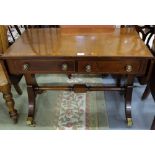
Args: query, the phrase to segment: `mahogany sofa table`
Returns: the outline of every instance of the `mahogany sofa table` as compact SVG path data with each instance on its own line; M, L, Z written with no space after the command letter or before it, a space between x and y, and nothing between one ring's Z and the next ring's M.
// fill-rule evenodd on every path
M33 125L34 121L35 105L35 99L37 94L45 90L61 90L78 92L95 91L124 91L126 120L128 125L132 125L131 106L132 93L134 78L137 77L142 77L149 73L148 66L153 63L153 57L151 53L140 38L134 28L97 28L45 28L43 29L29 29L23 33L19 39L12 45L2 57L7 63L10 73L18 75L19 74L24 74L26 80L28 96L29 100L27 124ZM39 86L36 81L35 74L48 74L57 73L70 75L75 73L78 74L107 74L118 75L118 77L125 76L127 80L124 85L119 84L113 85L90 86L86 84L82 84L55 86L56 85L44 86Z

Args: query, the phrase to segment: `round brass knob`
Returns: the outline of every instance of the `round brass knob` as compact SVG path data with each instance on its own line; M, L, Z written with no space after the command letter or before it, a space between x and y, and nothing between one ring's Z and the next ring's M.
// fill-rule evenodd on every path
M128 72L132 72L133 69L131 65L127 65L126 68L127 73Z
M24 64L23 67L24 72L25 71L29 70L29 64Z
M62 66L62 70L65 71L67 71L68 67L68 65L67 64L63 64Z
M86 68L86 72L91 72L91 65L87 65Z

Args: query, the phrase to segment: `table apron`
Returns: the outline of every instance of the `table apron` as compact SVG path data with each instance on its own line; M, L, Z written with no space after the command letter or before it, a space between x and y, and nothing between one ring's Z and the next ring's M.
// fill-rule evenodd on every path
M95 61L93 59L91 60L76 60L72 59L66 60L67 59L61 60L45 60L47 59L39 60L21 59L17 59L15 60L7 60L7 63L10 73L15 74L48 74L52 73L65 74L75 74L73 73L82 74L119 74L138 75L142 75L146 73L146 69L149 61L144 59L127 59L105 60L107 59Z

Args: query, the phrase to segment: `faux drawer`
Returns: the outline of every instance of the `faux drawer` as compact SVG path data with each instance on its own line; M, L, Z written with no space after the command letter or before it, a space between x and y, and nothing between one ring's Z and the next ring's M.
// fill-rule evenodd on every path
M123 61L119 60L112 60L114 61L109 60L105 60L103 61L79 61L78 64L78 72L81 73L107 73L120 74L124 73L122 74L142 74L144 70L143 67L144 69L143 65L145 64L145 62L138 60L127 60Z
M74 61L52 60L32 60L34 61L26 60L9 60L8 62L9 68L11 73L42 73L71 73L75 71L75 63Z

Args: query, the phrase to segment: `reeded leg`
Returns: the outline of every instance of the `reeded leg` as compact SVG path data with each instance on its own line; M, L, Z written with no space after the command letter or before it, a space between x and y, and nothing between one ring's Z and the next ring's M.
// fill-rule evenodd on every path
M125 112L127 124L128 126L132 126L133 122L132 122L131 107L132 94L133 88L133 83L134 77L132 76L128 76L126 89L125 98Z
M35 78L35 76L30 74L26 74L25 77L27 85L27 89L29 102L28 107L28 113L27 122L26 120L27 125L31 126L35 126L34 118L35 112L35 100L36 94L34 88L37 84Z
M18 110L14 109L14 105L15 105L14 101L12 97L11 88L10 84L8 84L3 86L2 85L1 90L3 94L3 98L5 99L7 107L8 107L8 109L11 119L15 122L13 123L17 123L18 117L17 111Z
M146 87L144 92L142 96L142 100L145 100L149 95L151 91L150 90L150 86L151 85L147 84L147 87Z

